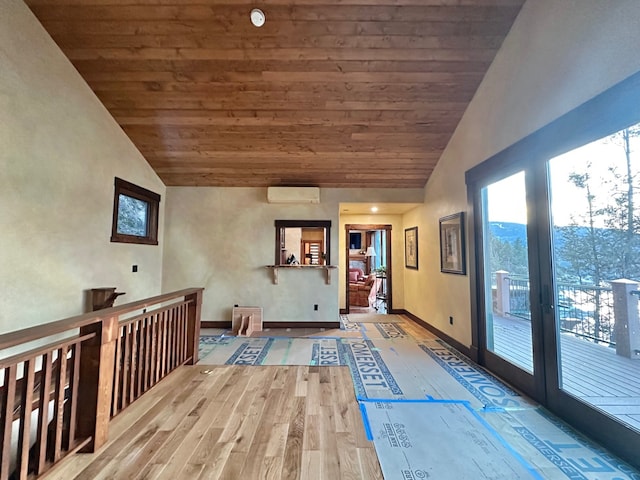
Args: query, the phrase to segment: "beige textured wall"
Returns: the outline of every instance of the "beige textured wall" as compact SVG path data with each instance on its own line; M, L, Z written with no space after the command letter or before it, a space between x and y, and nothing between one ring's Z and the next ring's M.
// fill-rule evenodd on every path
M114 285L128 294L119 298L120 303L158 294L161 288L162 246L110 244L114 176L119 176L163 195L159 234L162 239L163 212L165 187L24 4L17 0L0 0L0 233L0 333L43 323L81 313L84 307L84 289ZM139 273L131 273L132 264L139 265Z
M404 272L405 268L404 259L404 232L403 219L402 215L340 215L340 275L339 302L340 308L346 308L346 281L344 273L347 266L347 261L345 253L347 239L345 233L345 225L350 224L380 224L391 225L392 229L391 232L392 274L393 278L392 283L392 300L394 309L400 309L404 308ZM362 248L367 248L364 244ZM365 237L363 234L363 242Z
M405 227L419 225L419 271L405 271L405 308L468 346L471 342L469 277L439 273L438 218L467 208L464 172L474 166L632 74L640 70L640 57L636 51L640 40L640 3L636 0L530 0L527 1L441 158L425 189L424 206L405 215ZM448 324L448 316L454 316L454 326Z
M222 321L230 319L233 304L263 306L266 321L337 321L339 312L339 291L342 268L334 273L331 285L326 285L324 276L319 270L280 270L278 285L274 285L265 265L274 264L275 248L275 232L274 221L278 219L331 220L331 265L338 265L343 254L338 238L345 236L339 222L339 202L418 202L424 194L421 189L401 190L389 189L373 190L321 189L321 204L309 205L268 204L266 200L266 188L229 188L167 187L163 290L170 291L186 285L205 287L202 317L204 321ZM312 310L314 303L319 305L319 311Z

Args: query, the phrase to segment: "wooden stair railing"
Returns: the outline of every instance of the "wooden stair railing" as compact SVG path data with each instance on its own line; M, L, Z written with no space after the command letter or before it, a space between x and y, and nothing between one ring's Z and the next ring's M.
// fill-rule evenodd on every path
M43 345L0 360L0 480L32 478L43 473L65 456L77 451L95 451L107 441L109 420L177 367L184 364L195 364L198 360L198 350L202 288L192 288L13 332L0 336L0 350L25 346L25 351L31 341Z

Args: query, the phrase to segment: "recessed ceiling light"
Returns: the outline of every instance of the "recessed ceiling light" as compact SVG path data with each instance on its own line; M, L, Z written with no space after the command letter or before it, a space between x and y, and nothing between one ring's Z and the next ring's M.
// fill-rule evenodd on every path
M263 26L265 22L266 18L265 15L262 10L258 9L253 9L250 14L251 21L254 26L259 27Z
M374 207L376 206L372 207L371 206L371 211L374 212L374 213L378 211L378 207Z

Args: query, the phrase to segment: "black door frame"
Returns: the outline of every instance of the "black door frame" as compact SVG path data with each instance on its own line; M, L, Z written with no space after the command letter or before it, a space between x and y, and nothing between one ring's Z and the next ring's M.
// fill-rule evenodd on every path
M527 189L527 204L529 205L533 198L531 191L531 174L527 175L527 166L515 161L509 166L500 165L496 170L491 163L484 162L480 170L475 170L471 179L467 177L468 192L471 208L472 241L470 247L470 258L472 286L472 318L477 320L473 322L472 333L472 350L475 354L478 362L499 376L506 379L515 387L537 401L544 404L546 400L545 378L535 374L543 369L545 364L544 353L542 311L539 302L530 302L531 314L533 358L534 375L507 361L486 348L486 320L484 314L486 306L484 290L485 273L484 268L483 229L483 220L480 212L484 211L482 193L483 188L495 182L508 177L521 171L525 171L525 182ZM531 216L532 210L528 209L527 235L528 239L528 256L530 279L531 298L539 298L540 293L537 284L533 279L539 278L539 264L538 243L531 237L536 233L533 226L537 223Z

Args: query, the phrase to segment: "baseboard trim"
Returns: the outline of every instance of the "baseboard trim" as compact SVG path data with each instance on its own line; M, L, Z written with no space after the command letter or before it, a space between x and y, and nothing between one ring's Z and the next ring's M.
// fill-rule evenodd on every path
M263 322L263 328L317 328L340 329L340 321L330 322L267 322ZM233 324L229 321L201 321L201 328L217 328L230 329Z
M437 336L453 347L461 353L473 360L472 353L471 349L443 332L437 328L423 320L419 317L406 310L403 310L403 314L419 325Z
M339 329L340 327L340 321L331 322L327 321L328 322L264 322L264 327L267 328L316 328Z
M232 325L231 321L201 321L201 328L221 328L226 329L231 328Z
M389 314L401 314L405 313L405 310L401 309L392 309L387 312ZM339 312L341 315L345 315L349 313L349 310L340 308Z

